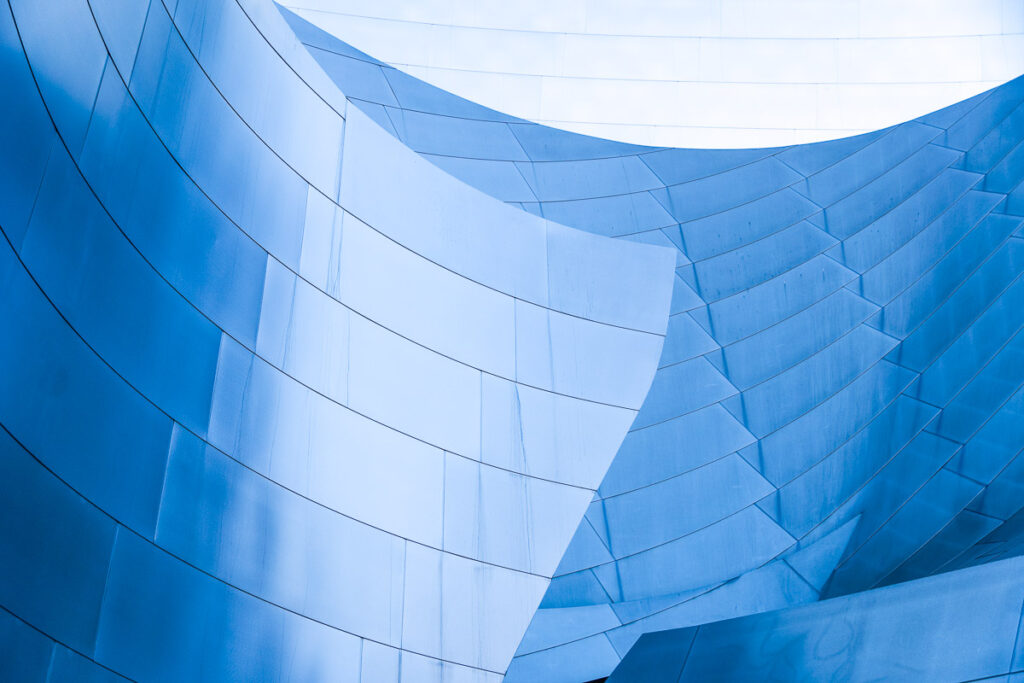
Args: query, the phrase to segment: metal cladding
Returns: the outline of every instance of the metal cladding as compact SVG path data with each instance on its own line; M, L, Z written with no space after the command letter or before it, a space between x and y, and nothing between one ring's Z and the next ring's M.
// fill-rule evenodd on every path
M1021 605L1024 600L1024 582L1020 580L1024 559L1019 557L777 612L764 613L692 628L645 634L608 679L608 683L643 681L658 683L752 680L764 681L825 680L862 681L953 681L996 680L1008 683L1023 681L1024 655L1020 642Z
M584 134L641 144L676 147L745 148L805 143L854 135L897 124L988 90L1024 72L1024 4L1014 0L929 0L926 12L912 1L860 0L515 0L389 0L279 0L282 5L345 42L432 85L508 114Z
M459 182L414 153L348 103L302 48L273 5L262 0L128 3L96 0L14 0L0 10L4 104L0 111L0 292L0 525L1 679L70 680L121 676L138 680L500 681L598 484L647 393L663 345L674 257L668 249L604 239L522 212Z
M700 624L868 589L952 568L980 540L995 557L999 547L981 539L991 532L1013 537L1015 525L1003 526L1023 505L1024 311L1024 188L1024 83L1021 79L911 122L862 136L787 148L740 150L651 149L579 136L512 118L454 97L360 53L292 15L290 24L350 100L411 147L458 178L529 212L599 234L676 248L677 274L665 348L650 393L565 555L510 669L508 680L588 680L607 675L643 632Z
M1024 79L900 126L852 138L785 148L717 151L645 148L556 131L476 106L383 65L262 0L12 0L0 10L4 104L0 109L0 526L0 675L10 679L481 681L586 680L610 674L642 634L755 614L747 619L643 638L616 677L666 673L692 639L696 673L726 647L743 653L721 679L776 670L762 637L791 653L785 672L847 671L817 662L837 610L849 613L850 633L891 638L875 625L901 603L909 607L902 628L921 630L906 655L922 657L951 639L948 620L977 588L986 617L961 622L1000 654L1022 590L1017 560L971 567L1024 550L1024 279ZM892 663L893 648L848 647L865 677ZM956 572L883 590L876 588L951 570Z

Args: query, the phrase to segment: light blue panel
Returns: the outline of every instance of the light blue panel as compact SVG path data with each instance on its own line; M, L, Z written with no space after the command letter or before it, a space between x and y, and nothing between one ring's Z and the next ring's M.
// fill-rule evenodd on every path
M966 442L964 449L948 466L952 470L981 482L990 483L996 477L1000 477L1016 455L1019 445L1024 437L1024 424L1021 420L1021 413L1024 408L1024 388L1017 388L1016 392L993 410L988 406L990 414L984 418L984 423L977 427L981 411L970 410L969 419L961 418L956 407L947 408L931 426L938 434L950 437L948 421L976 429L968 440L961 436ZM1016 387L1021 386L1017 374L1021 366L1020 350L1014 349L1014 353L1006 353L1006 360L1017 372L1009 371L1004 363L993 364L992 374L1009 376L1017 380ZM988 382L978 382L980 390L999 396L1006 386L993 387ZM975 386L973 382L967 391L973 393ZM972 408L972 400L963 402ZM968 413L966 406L961 412ZM952 412L952 420L947 416ZM999 360L1003 360L1002 353Z
M895 345L896 341L865 326L859 326L830 345L792 368L747 390L724 405L756 436L763 437L802 415L844 387L878 361Z
M440 115L465 119L494 120L510 122L520 121L519 119L491 110L432 86L389 66L383 70L391 89L395 94L402 107L407 109L428 112L435 112Z
M518 169L512 162L487 160L440 155L422 154L425 158L448 173L458 178L489 195L499 197L505 201L536 201L536 197ZM551 210L546 205L545 210ZM558 222L569 223L563 220Z
M600 633L619 626L620 622L609 604L572 608L559 608L539 610L534 617L529 634L520 645L516 655L527 654L545 649L550 641L565 642L557 640L563 638L570 641L581 640L596 633Z
M581 199L642 192L662 187L661 181L638 157L630 155L616 158L607 158L582 161L553 161L542 163L518 163L517 167L531 187L540 202Z
M1001 199L1001 195L972 191L968 192L954 204L946 208L945 212L906 243L862 274L856 284L849 286L860 295L875 303L882 304L889 302L899 293L920 279L965 237L995 206Z
M766 380L821 350L866 320L879 309L844 289L840 289L803 310L759 332L723 347L719 352L708 354L709 360L727 376L738 388L745 389Z
M636 414L633 410L596 403L575 400L521 385L512 384L484 375L482 379L482 399L480 421L480 458L483 462L529 475L584 487L592 490L596 489L622 438Z
M670 317L660 363L661 367L692 359L697 356L707 354L720 348L713 338L699 326L693 318L685 314L681 313ZM715 355L708 357L714 362Z
M706 304L697 294L690 285L686 282L678 275L673 281L672 296L670 310L673 315L693 310Z
M779 275L823 252L836 243L833 238L807 221L802 221L748 244L695 263L696 281L699 292L709 303L757 285L771 278ZM683 225L684 231L695 223ZM687 240L690 246L694 240Z
M937 358L968 326L981 313L1012 283L1018 278L1024 263L1024 244L1012 241L999 249L966 280L945 302L902 342L893 355L893 360L907 367L922 370Z
M663 149L650 151L645 149L639 156L644 162L661 180L665 186L678 185L720 174L724 174L732 170L751 165L771 155L771 150L700 150Z
M864 483L876 477L893 455L899 453L919 430L934 416L935 410L911 399L904 398L897 401L834 454L780 489L778 493L759 505L795 536L802 537L859 490ZM892 463L892 469L905 468L916 463L908 457L899 457Z
M669 366L656 374L650 390L634 424L634 429L649 427L681 416L736 394L736 390L703 356L687 361Z
M596 402L636 409L641 405L649 388L654 371L649 360L660 352L664 339L659 335L609 326L555 312L517 301L515 308L515 380L534 387L549 389L559 394ZM593 368L600 368L602 372L594 373Z
M486 562L544 575L553 573L592 495L589 489L574 488L497 469L448 454L445 459L444 476L444 549L461 556L479 558Z
M837 449L845 447L895 402L912 380L912 373L889 362L881 362L872 366L847 385L798 418L741 450L740 454L770 481L780 487L831 455Z
M652 282L651 275L674 267L675 255L669 248L603 239L551 223L547 223L547 260L548 306L553 309L596 321L664 335L665 317L671 294L667 279Z
M640 232L673 226L677 222L649 192L635 192L627 194L567 201L549 201L542 204L542 215L553 221L599 234L611 236L629 236Z
M340 54L333 45L329 48L318 46L297 28L296 32L306 41L312 55L332 79L346 84L346 95L353 100L361 100L371 104L398 106L398 104L378 62L366 60L353 54ZM285 9L282 13L287 19L296 18L291 24L295 28L301 20ZM384 107L378 107L382 112Z
M624 557L613 565L603 565L593 570L603 587L614 600L627 600L648 596L653 589L660 593L681 591L706 585L728 577L737 576L760 565L776 556L792 545L793 539L756 507L748 507L721 521L677 540L638 554ZM749 551L742 555L731 552L730 547L741 542Z
M917 192L862 230L853 235L833 251L836 258L855 271L863 273L883 260L906 243L945 211L949 204L953 203L976 184L981 176L953 169L946 169Z
M709 258L768 237L818 212L818 207L790 189L786 188L729 209L720 211L712 215L681 223L680 230L681 235L678 245L692 260L696 261Z
M855 277L854 273L827 256L818 256L758 286L714 303L707 307L707 317L695 317L719 342L724 345L748 336L801 311L841 287Z
M829 159L831 163L816 171L805 181L794 186L821 207L830 206L867 185L916 152L940 133L931 127L912 122L875 134L868 134L875 139L865 141L860 138L852 138L858 142L839 159ZM802 146L779 155L787 164L791 155L798 156L809 153L800 151L806 148ZM813 169L804 169L803 165L797 165L797 169L803 172Z
M558 130L521 121L509 125L532 161L538 162L615 157L643 153L645 161L650 148L634 145Z
M578 526L555 571L554 576L566 575L613 560L605 541L599 536L585 516L583 521Z
M959 154L952 150L934 145L927 145L878 178L826 208L824 213L825 227L830 234L842 240L849 237L897 206L958 159Z
M928 271L908 289L886 306L878 322L879 329L896 337L905 337L916 328L939 306L943 304L972 273L988 260L1019 224L1019 220L1008 216L991 214L968 234L933 268Z
M504 679L508 681L534 681L539 680L562 681L571 681L601 678L619 661L620 657L609 642L604 633L574 641L562 648L531 653L514 659Z
M891 133L891 128L850 137L794 146L781 150L776 154L777 158L805 176L811 176L837 164L851 162L858 165L856 152L867 147L876 140ZM814 187L817 192L825 191L828 184L820 180L826 180L824 176L820 179L801 187ZM865 153L862 172L870 172L868 166L871 155ZM843 182L854 181L855 177L846 178L842 173L832 172L833 177L841 178ZM819 199L825 199L819 195Z
M680 222L702 218L768 195L801 179L796 172L773 158L767 158L727 171L678 184L674 184L653 192L656 199Z
M630 431L626 437L600 488L601 495L609 496L635 489L695 469L751 443L755 439L740 423L717 403L663 422Z
M527 157L515 137L504 122L486 121L435 115L410 109L399 109L390 111L390 118L399 137L413 150L426 154L442 154L446 156L484 160L525 160ZM389 70L389 74L395 74L395 70Z
M392 610L370 607L389 604L391 592L402 587L402 570L392 573L393 558L403 554L405 541L307 501L271 482L240 468L238 464L179 433L174 441L156 539L158 544L196 567L248 593L338 628L397 646L402 642L399 621ZM277 557L270 567L259 558ZM359 556L343 550L347 548L360 548ZM348 581L336 581L336 576L347 576Z
M738 455L733 454L692 471L631 492L605 498L593 504L602 506L609 525L610 550L617 556L631 555L695 532L747 507L774 489ZM655 520L649 520L637 517L634 511L642 506L662 511ZM720 490L720 494L712 500L705 500L700 492L712 489Z

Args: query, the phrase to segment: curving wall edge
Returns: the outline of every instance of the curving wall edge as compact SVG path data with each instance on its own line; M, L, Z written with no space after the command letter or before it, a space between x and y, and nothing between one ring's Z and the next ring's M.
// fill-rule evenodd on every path
M0 50L6 106L0 108L0 318L0 520L0 598L5 678L164 680L500 680L585 509L648 390L664 340L674 256L665 248L619 243L534 217L463 184L412 152L348 102L297 41L272 4L261 0L115 2L11 0L0 9Z
M849 136L897 124L995 87L1024 72L1024 7L1011 0L934 0L927 5L879 0L637 0L627 3L604 0L521 0L517 2L446 0L282 0L282 4L341 40L439 88L521 118L570 131L639 144L680 147L737 148L798 144Z
M608 675L642 633L788 607L957 568L967 558L1018 555L1024 375L1020 354L1024 311L1021 307L1024 83L1021 79L916 120L858 137L778 149L692 150L639 147L550 129L469 103L377 61L289 14L292 27L352 102L432 163L523 210L603 235L676 247L677 271L666 343L652 389L565 555L510 669L507 680L588 680Z

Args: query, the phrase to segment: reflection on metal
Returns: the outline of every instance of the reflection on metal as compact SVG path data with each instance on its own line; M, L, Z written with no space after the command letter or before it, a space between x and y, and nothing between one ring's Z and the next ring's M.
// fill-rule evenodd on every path
M1014 0L930 0L926 3L884 0L429 0L282 0L282 4L341 40L439 88L518 117L575 132L638 144L707 148L737 148L804 143L849 136L896 124L985 91L1024 73L1024 4Z
M587 680L608 674L641 633L775 609L918 577L940 570L993 529L1014 534L1001 524L1021 507L1024 390L1021 216L1024 212L1024 81L1017 81L921 119L860 137L786 148L724 151L645 148L564 133L487 110L404 75L290 15L296 33L352 102L409 146L456 177L528 212L600 234L677 248L677 276L665 347L650 393L566 553L510 669L509 680Z
M620 243L531 216L461 184L411 151L348 103L316 66L269 1L132 2L14 0L0 12L4 89L0 272L0 378L0 520L0 603L5 608L3 680L44 675L52 657L58 680L113 672L137 680L500 680L583 513L647 392L664 342L674 257L666 248Z
M785 148L718 151L637 147L546 128L475 105L383 65L265 0L12 1L0 9L4 106L0 113L0 576L0 672L6 680L53 679L471 681L587 680L610 674L642 634L750 615L746 620L644 637L615 676L663 675L693 640L695 681L723 647L743 653L746 668L776 675L759 638L788 650L787 670L811 676L840 670L816 648L836 608L849 612L849 639L890 637L878 627L879 601L913 607L904 630L937 623L912 646L920 656L950 638L939 618L963 607L962 592L984 583L983 619L963 622L975 641L1019 615L1017 560L970 568L1024 550L1024 419L1024 150L1024 82L1019 80L914 121L854 138ZM1002 629L963 671L1004 673ZM887 671L889 650L849 648L858 672ZM953 570L949 575L813 605L797 606ZM711 672L726 680L744 677L725 667Z

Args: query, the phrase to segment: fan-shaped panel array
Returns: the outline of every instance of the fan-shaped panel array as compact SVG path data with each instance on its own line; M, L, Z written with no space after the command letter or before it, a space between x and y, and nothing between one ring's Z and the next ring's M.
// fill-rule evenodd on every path
M356 104L411 147L452 174L528 212L599 234L677 248L677 274L665 347L651 391L563 559L508 674L510 679L587 680L608 674L642 632L714 621L867 589L940 571L1022 508L1018 457L1024 443L1019 421L1024 367L1021 361L1024 254L1019 182L1024 178L1024 84L1019 80L917 120L855 138L785 148L742 150L653 149L584 137L511 118L456 98L368 57L293 16L289 21L325 70Z
M4 679L48 675L67 680L118 675L137 680L500 680L586 507L647 392L665 334L673 256L665 249L622 244L531 216L468 187L419 157L349 104L300 45L270 2L228 0L133 3L75 0L47 3L13 0L0 11L4 105L0 110L0 224L5 238L0 249L0 489L0 604L4 609Z

